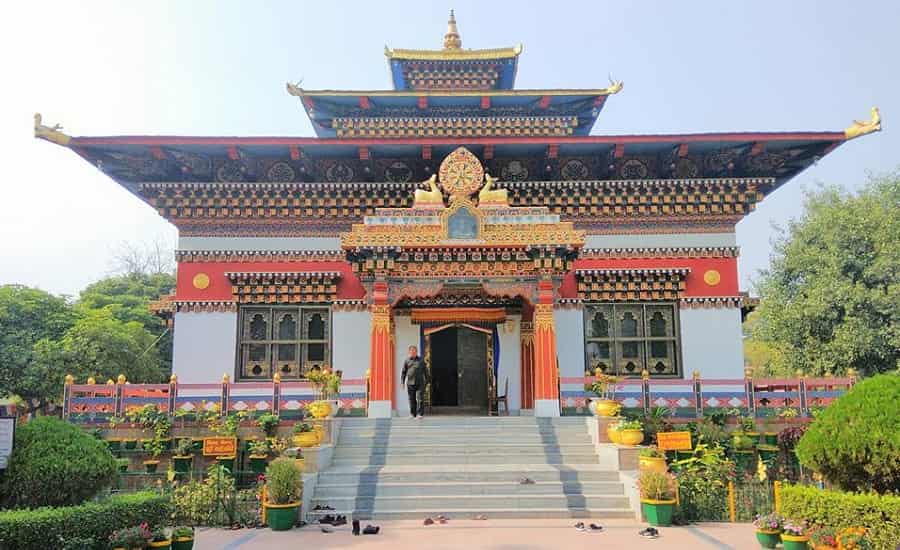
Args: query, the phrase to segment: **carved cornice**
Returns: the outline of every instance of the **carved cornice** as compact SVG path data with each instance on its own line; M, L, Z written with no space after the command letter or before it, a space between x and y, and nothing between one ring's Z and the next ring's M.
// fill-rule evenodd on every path
M344 260L346 254L340 250L253 250L249 251L235 250L176 250L175 257L177 262L188 263L219 262L284 262L299 261L308 262L312 261L331 262Z
M654 258L728 258L739 257L739 247L668 247L646 248L582 248L579 254L579 259L631 259Z
M585 302L638 301L676 300L685 289L685 278L689 272L689 268L665 268L663 269L592 269L576 270L578 289L578 298Z
M386 138L409 137L470 137L493 136L570 136L578 126L579 121L577 116L537 116L520 117L498 116L485 116L483 117L458 117L444 118L412 117L406 118L382 117L360 118L333 118L332 125L338 138Z
M681 308L691 309L702 308L741 308L743 301L743 297L739 296L730 296L726 297L683 297L678 301Z
M226 277L232 282L232 292L240 304L266 304L327 303L332 302L337 294L337 279L342 275L337 272L225 272Z

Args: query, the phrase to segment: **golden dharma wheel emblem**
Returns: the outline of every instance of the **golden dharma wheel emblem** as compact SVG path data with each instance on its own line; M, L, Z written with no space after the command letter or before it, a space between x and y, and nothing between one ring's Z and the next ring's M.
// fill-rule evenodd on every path
M482 186L484 179L484 170L478 158L465 147L459 147L447 156L440 165L439 174L441 186L450 194L451 198L465 198L475 193Z
M703 278L705 283L710 286L715 286L719 284L721 280L721 276L718 270L707 270L704 274Z
M210 283L210 279L208 275L204 273L197 273L193 278L192 283L195 289L204 290L209 287Z

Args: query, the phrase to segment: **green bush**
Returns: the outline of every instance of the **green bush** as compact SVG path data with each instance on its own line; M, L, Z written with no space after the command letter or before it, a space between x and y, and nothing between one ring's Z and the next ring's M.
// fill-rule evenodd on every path
M295 460L287 458L277 458L267 466L266 474L267 496L269 503L278 505L291 503L300 500L303 486L302 473Z
M900 409L897 405L900 400L900 377L891 375L880 375L866 379L854 387L819 415L810 426L797 445L796 449L798 457L803 465L821 473L830 481L845 490L854 491L900 492Z
M166 496L150 492L115 496L101 501L86 503L78 506L11 510L0 512L0 548L14 548L20 550L40 550L56 547L51 541L62 541L69 546L79 540L94 540L99 548L106 548L109 535L116 529L146 522L152 525L163 525L168 522L172 512L171 500Z
M40 417L17 427L13 450L7 471L0 485L0 492L7 507L69 506L78 504L93 497L117 478L117 464L104 441L97 440L74 425L52 417Z
M858 494L819 489L815 487L784 485L781 492L781 511L783 516L798 519L804 519L812 524L840 529L851 527L863 527L867 529L867 536L873 543L876 550L894 550L900 546L900 496L891 495L865 494Z

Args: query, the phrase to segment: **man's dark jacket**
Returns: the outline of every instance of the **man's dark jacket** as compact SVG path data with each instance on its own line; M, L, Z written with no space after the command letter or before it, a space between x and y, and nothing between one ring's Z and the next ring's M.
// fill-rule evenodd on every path
M422 388L427 384L427 375L425 363L419 356L412 358L408 358L404 363L401 378L401 385L405 381L407 386L412 386Z

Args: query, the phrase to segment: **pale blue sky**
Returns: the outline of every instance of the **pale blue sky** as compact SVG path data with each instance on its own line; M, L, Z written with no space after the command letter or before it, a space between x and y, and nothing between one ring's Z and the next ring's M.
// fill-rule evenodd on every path
M609 99L593 133L614 134L724 131L841 130L855 118L867 118L872 105L881 107L885 131L844 145L766 199L755 212L737 226L743 288L768 261L773 223L781 224L799 214L803 188L826 182L857 188L870 172L882 173L900 166L900 134L891 128L900 122L900 2L828 1L667 2L595 1L573 2L477 1L425 2L419 1L361 2L93 2L21 2L6 8L0 31L5 81L0 109L1 143L5 169L0 206L0 283L17 282L71 295L110 270L110 252L121 241L137 242L161 237L174 244L176 231L145 205L70 151L32 138L32 114L39 110L49 124L61 122L72 135L168 134L312 136L312 130L297 99L285 93L284 82L302 78L306 88L373 89L390 87L383 47L439 48L449 8L455 8L464 47L479 48L525 44L516 82L519 88L603 87L609 73L626 84L622 93Z

